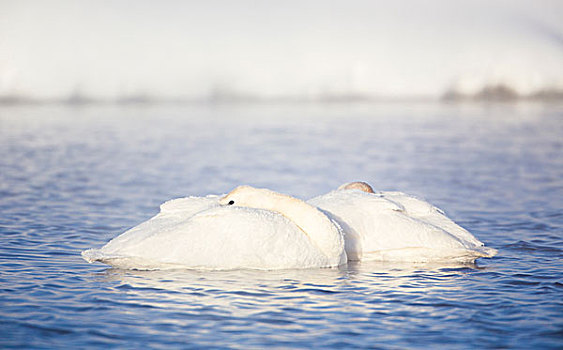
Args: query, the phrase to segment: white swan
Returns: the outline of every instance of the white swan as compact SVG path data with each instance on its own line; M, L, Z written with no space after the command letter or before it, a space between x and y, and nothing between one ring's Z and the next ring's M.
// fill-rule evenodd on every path
M486 247L470 233L445 216L444 212L424 201L400 192L375 192L367 183L355 182L341 186L338 190L309 200L308 203L319 208L340 225L345 234L345 242L348 259L366 261L370 260L419 262L442 261L471 262L480 257L493 257L496 253L495 249Z
M240 186L222 198L215 196L182 198L164 203L156 216L116 237L100 249L92 249L82 252L82 256L89 262L99 261L119 268L144 269L184 268L219 269L251 268L258 269L304 268L336 266L347 262L343 235L339 227L316 208L298 199L264 189Z

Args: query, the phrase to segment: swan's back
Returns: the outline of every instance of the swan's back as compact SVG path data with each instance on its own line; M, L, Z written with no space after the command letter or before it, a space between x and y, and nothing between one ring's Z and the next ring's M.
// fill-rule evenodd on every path
M113 239L100 249L86 250L82 255L88 261L100 261L119 268L156 269L185 267L207 269L229 269L244 268L267 269L298 268L334 266L334 261L319 250L295 223L282 215L273 211L242 207L222 206L218 204L219 197L199 197L184 198L164 203L159 214Z
M174 230L183 222L189 219L198 213L218 207L218 196L207 196L205 197L189 197L170 200L164 203L160 207L160 212L149 220L142 223L128 230L110 241L104 247L107 251L111 251L121 247L134 247L144 242L152 236L158 235L159 233Z
M445 260L471 261L479 257L495 255L496 250L486 247L467 231L445 216L442 211L426 202L399 192L380 192L373 194L358 191L340 190L310 200L309 203L317 206L340 223L346 233L346 248L349 259L363 260L420 261Z
M381 197L394 202L402 206L406 214L413 217L440 228L459 239L478 246L482 246L484 244L476 239L472 234L462 227L446 216L444 211L425 201L401 192L380 192Z

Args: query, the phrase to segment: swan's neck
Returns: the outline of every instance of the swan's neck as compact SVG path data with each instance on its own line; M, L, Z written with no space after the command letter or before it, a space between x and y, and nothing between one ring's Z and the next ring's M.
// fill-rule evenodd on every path
M344 246L344 238L339 228L325 215L315 207L303 201L293 197L273 192L273 201L268 201L270 205L266 204L267 208L263 208L280 213L296 224L327 257L340 257L344 260L337 263L342 263L346 261Z

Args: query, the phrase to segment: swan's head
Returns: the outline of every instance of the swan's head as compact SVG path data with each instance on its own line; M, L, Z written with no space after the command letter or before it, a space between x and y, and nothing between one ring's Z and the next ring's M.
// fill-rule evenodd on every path
M368 193L374 193L373 189L368 183L364 182L350 182L352 183L347 183L342 185L337 189L340 190L359 190Z
M271 206L272 196L274 192L264 189L260 189L244 185L246 186L240 186L234 189L229 193L223 197L219 200L219 204L224 205L231 205L255 208L267 208Z

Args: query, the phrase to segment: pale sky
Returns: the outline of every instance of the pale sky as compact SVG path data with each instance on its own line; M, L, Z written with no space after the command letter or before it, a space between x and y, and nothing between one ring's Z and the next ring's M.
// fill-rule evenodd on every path
M506 83L524 94L545 87L563 86L563 1L323 1L319 0L281 1L222 0L200 1L143 1L135 0L97 1L1 0L0 5L0 95L21 94L36 97L63 97L78 89L83 93L97 97L113 97L136 94L147 94L164 97L192 97L205 96L217 88L264 96L309 96L325 93L359 93L390 97L415 95L438 96L453 85L469 91L492 83Z

